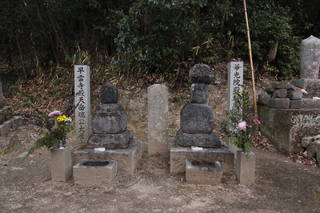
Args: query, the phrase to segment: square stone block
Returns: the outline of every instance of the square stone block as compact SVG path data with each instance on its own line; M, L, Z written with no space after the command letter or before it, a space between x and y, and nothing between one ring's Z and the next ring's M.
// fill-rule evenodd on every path
M97 186L107 184L111 184L117 173L117 162L113 160L84 160L74 166L73 167L73 171L74 181L76 184L88 186Z
M233 173L234 169L234 154L225 146L220 147L222 148L204 148L201 150L193 150L189 147L174 147L170 149L170 173L172 174L176 174L185 172L186 166L186 160L193 161L202 161L209 162L220 161L223 172L229 172Z
M206 162L192 161L186 160L186 179L187 183L197 184L201 184L216 185L221 183L222 176L223 172L220 164L218 161L210 162Z
M247 153L245 153L241 151L237 151L236 156L236 175L239 183L243 185L250 185L255 183L255 171L256 157L254 153L253 152Z
M107 149L104 151L100 151L98 152L93 149L80 149L73 152L73 155L75 163L79 163L83 160L104 160L108 159L117 161L118 173L118 174L123 175L134 175L134 174L136 170L140 159L141 159L142 155L142 142L133 140L130 144L128 148L124 149Z
M55 149L50 151L50 165L51 175L52 181L65 182L72 176L72 158L71 151L69 147L66 147L62 149Z

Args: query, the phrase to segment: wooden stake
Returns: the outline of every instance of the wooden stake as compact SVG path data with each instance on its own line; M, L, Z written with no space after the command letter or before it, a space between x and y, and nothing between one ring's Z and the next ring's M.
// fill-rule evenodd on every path
M252 49L251 44L250 31L248 19L247 8L246 0L243 0L244 9L246 25L247 30L248 44L249 57L251 70L252 81L253 99L253 105L254 109L255 117L258 118L258 112L257 107L256 94L255 83L255 79L254 72L255 74L254 68L252 56Z

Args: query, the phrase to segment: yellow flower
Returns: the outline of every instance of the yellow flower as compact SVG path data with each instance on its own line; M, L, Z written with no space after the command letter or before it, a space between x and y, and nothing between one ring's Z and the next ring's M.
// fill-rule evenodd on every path
M66 120L67 118L67 116L65 115L61 115L59 116L58 116L56 120L59 122L62 122Z

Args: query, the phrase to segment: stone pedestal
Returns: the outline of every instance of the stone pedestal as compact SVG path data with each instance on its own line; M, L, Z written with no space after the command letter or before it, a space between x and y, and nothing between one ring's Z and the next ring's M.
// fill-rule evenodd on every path
M74 181L76 184L88 186L99 186L111 184L117 173L117 162L112 160L85 160L77 164L73 167L73 171Z
M187 183L197 184L201 184L216 185L221 183L221 182L223 171L222 171L220 163L216 161L210 163L206 162L202 162L192 161L186 160L186 179Z
M253 152L247 153L245 153L241 151L237 151L236 156L236 175L239 183L243 185L250 185L255 183L255 170L256 158L254 153Z
M72 176L72 158L71 151L69 147L66 147L62 149L55 149L50 151L50 168L52 181L65 182Z
M219 161L221 165L223 172L230 173L234 173L234 155L227 147L223 146L215 149L213 148L204 148L201 150L194 150L189 147L174 147L170 149L170 174L176 174L185 172L186 166L186 160L192 161L209 162Z
M279 151L286 153L291 153L301 151L303 148L301 142L304 137L315 136L319 134L320 130L320 109L279 109L271 108L267 106L263 105L259 105L259 118L262 123L260 127L262 134L266 136L275 146Z
M121 175L134 175L138 165L138 163L142 156L142 142L134 140L130 143L130 144L128 148L124 149L108 149L104 151L94 151L94 149L82 149L74 151L73 153L74 163L78 163L85 160L112 160L117 161L117 166L118 174Z

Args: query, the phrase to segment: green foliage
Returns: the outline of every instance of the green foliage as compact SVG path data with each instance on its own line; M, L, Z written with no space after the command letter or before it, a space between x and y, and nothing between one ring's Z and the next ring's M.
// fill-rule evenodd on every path
M223 122L222 126L222 130L226 135L230 137L232 143L236 145L240 149L244 152L248 153L251 149L253 144L253 138L258 128L258 125L260 125L260 121L254 117L253 111L248 92L245 89L242 94L237 93L234 100L235 101L233 109L227 113L227 120Z
M27 156L31 154L36 150L42 147L45 147L50 150L56 148L60 146L64 146L65 144L66 137L67 133L71 130L69 118L67 116L63 115L62 116L60 112L52 116L47 116L43 117L39 114L38 118L41 122L39 123L41 124L47 128L47 131L44 136L35 141L34 145L29 149Z
M128 1L120 0L83 0L37 1L27 0L23 1L1 0L0 5L0 56L1 63L8 63L13 70L19 71L19 75L28 75L41 72L48 72L46 67L54 67L63 64L70 65L84 61L88 63L89 55L91 61L99 57L106 61L111 62L111 68L115 72L129 75L135 73L145 74L154 73L161 73L175 80L184 80L187 75L185 71L193 64L197 62L212 63L229 60L233 57L247 59L247 44L242 1L228 0L132 0ZM317 0L304 1L300 0L255 0L247 1L253 48L254 59L260 73L266 67L277 75L285 77L296 73L297 51L300 39L311 34L319 35L320 7ZM277 55L275 60L267 60L270 47L278 42Z

